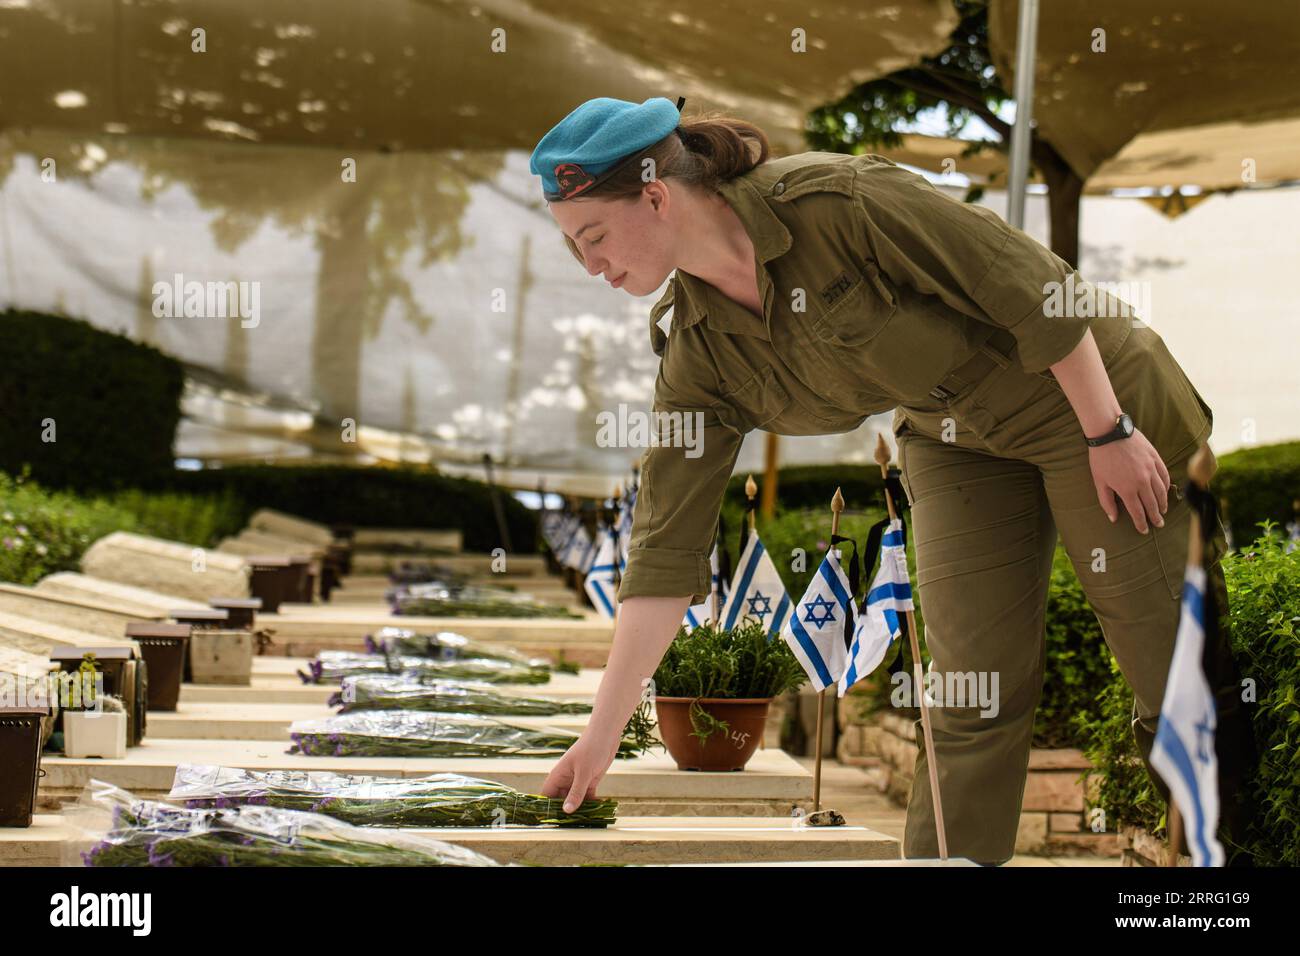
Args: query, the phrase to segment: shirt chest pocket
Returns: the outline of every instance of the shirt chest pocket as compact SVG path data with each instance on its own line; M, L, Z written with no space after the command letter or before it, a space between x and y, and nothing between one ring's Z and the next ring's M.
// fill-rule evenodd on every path
M824 343L841 348L853 348L865 345L882 333L897 310L897 297L888 279L881 274L874 262L865 262L860 275L847 271L841 275L838 286L835 282L816 296L810 296L810 328ZM845 282L851 283L846 290L841 288Z
M741 385L723 393L722 398L712 404L713 410L724 425L742 434L765 426L781 415L792 403L787 389L775 378L775 371L770 365L756 373Z

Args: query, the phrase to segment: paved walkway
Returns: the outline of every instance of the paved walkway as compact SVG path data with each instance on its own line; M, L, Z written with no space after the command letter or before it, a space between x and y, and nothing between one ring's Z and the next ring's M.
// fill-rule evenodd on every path
M871 786L862 768L843 764L832 760L824 760L822 770L821 805L839 810L849 824L866 826L902 841L906 812ZM1007 866L1085 866L1121 866L1120 857L1106 858L1092 856L1070 857L1048 857L1023 855L1014 856ZM815 762L813 757L796 756L795 759L813 773Z

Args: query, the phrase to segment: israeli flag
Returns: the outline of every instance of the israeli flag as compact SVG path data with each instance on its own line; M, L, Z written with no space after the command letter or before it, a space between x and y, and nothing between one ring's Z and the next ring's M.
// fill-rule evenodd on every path
M612 619L616 616L616 575L615 562L618 555L616 533L613 528L608 528L600 536L600 543L584 581L584 588L597 611L605 617ZM618 574L625 570L626 563L618 557Z
M727 596L726 581L720 581L719 558L716 543L710 558L711 572L711 592L704 601L687 609L682 625L689 632L699 625L712 620L714 595L718 593L720 605L725 604Z
M581 554L576 569L580 574L585 575L591 571L597 560L602 545L609 534L609 526L602 521L598 521L594 538L586 536L585 529L583 533L587 541L585 550Z
M904 612L914 609L911 587L907 569L902 519L896 518L890 522L881 539L879 569L866 596L854 630L853 640L848 652L848 665L839 680L838 696L842 697L855 682L871 673L881 662L892 644L901 634Z
M636 488L632 487L624 495L620 504L616 525L620 558L622 562L626 565L633 523L634 510L637 494Z
M559 512L545 512L542 521L542 526L544 538L549 548L553 554L558 554L562 545L564 544L564 540L561 536L564 532L566 527L565 516Z
M756 618L766 626L769 638L778 635L790 611L791 603L779 576L757 533L752 532L739 563L722 616L722 628L729 631L747 618Z
M567 542L560 560L565 565L585 574L592 565L598 543L592 540L581 520L575 516Z
M1183 818L1187 841L1195 866L1223 866L1225 853L1216 836L1219 813L1217 759L1215 747L1216 713L1214 698L1202 669L1202 652L1205 640L1205 600L1206 574L1202 567L1189 565L1186 570L1182 598L1181 615L1150 762L1164 779Z
M782 636L800 662L817 692L838 683L847 663L847 649L846 636L855 633L856 611L848 579L840 564L838 549L831 547L825 556L805 593L782 630Z

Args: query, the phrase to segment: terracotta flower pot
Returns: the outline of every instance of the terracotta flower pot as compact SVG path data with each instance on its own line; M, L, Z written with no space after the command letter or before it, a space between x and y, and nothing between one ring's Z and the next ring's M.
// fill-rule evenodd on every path
M656 696L655 704L661 738L680 770L721 771L740 771L758 748L764 734L771 698L746 699L694 698ZM715 730L703 740L695 735L690 713L692 701L717 720L726 722L727 730Z

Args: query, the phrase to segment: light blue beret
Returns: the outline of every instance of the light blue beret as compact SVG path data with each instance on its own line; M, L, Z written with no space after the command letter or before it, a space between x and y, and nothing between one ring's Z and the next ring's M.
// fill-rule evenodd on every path
M676 105L664 97L651 98L640 104L601 96L583 103L548 132L538 143L530 159L530 171L541 177L544 197L549 201L566 200L589 190L618 171L624 163L678 128L684 97L679 98Z

